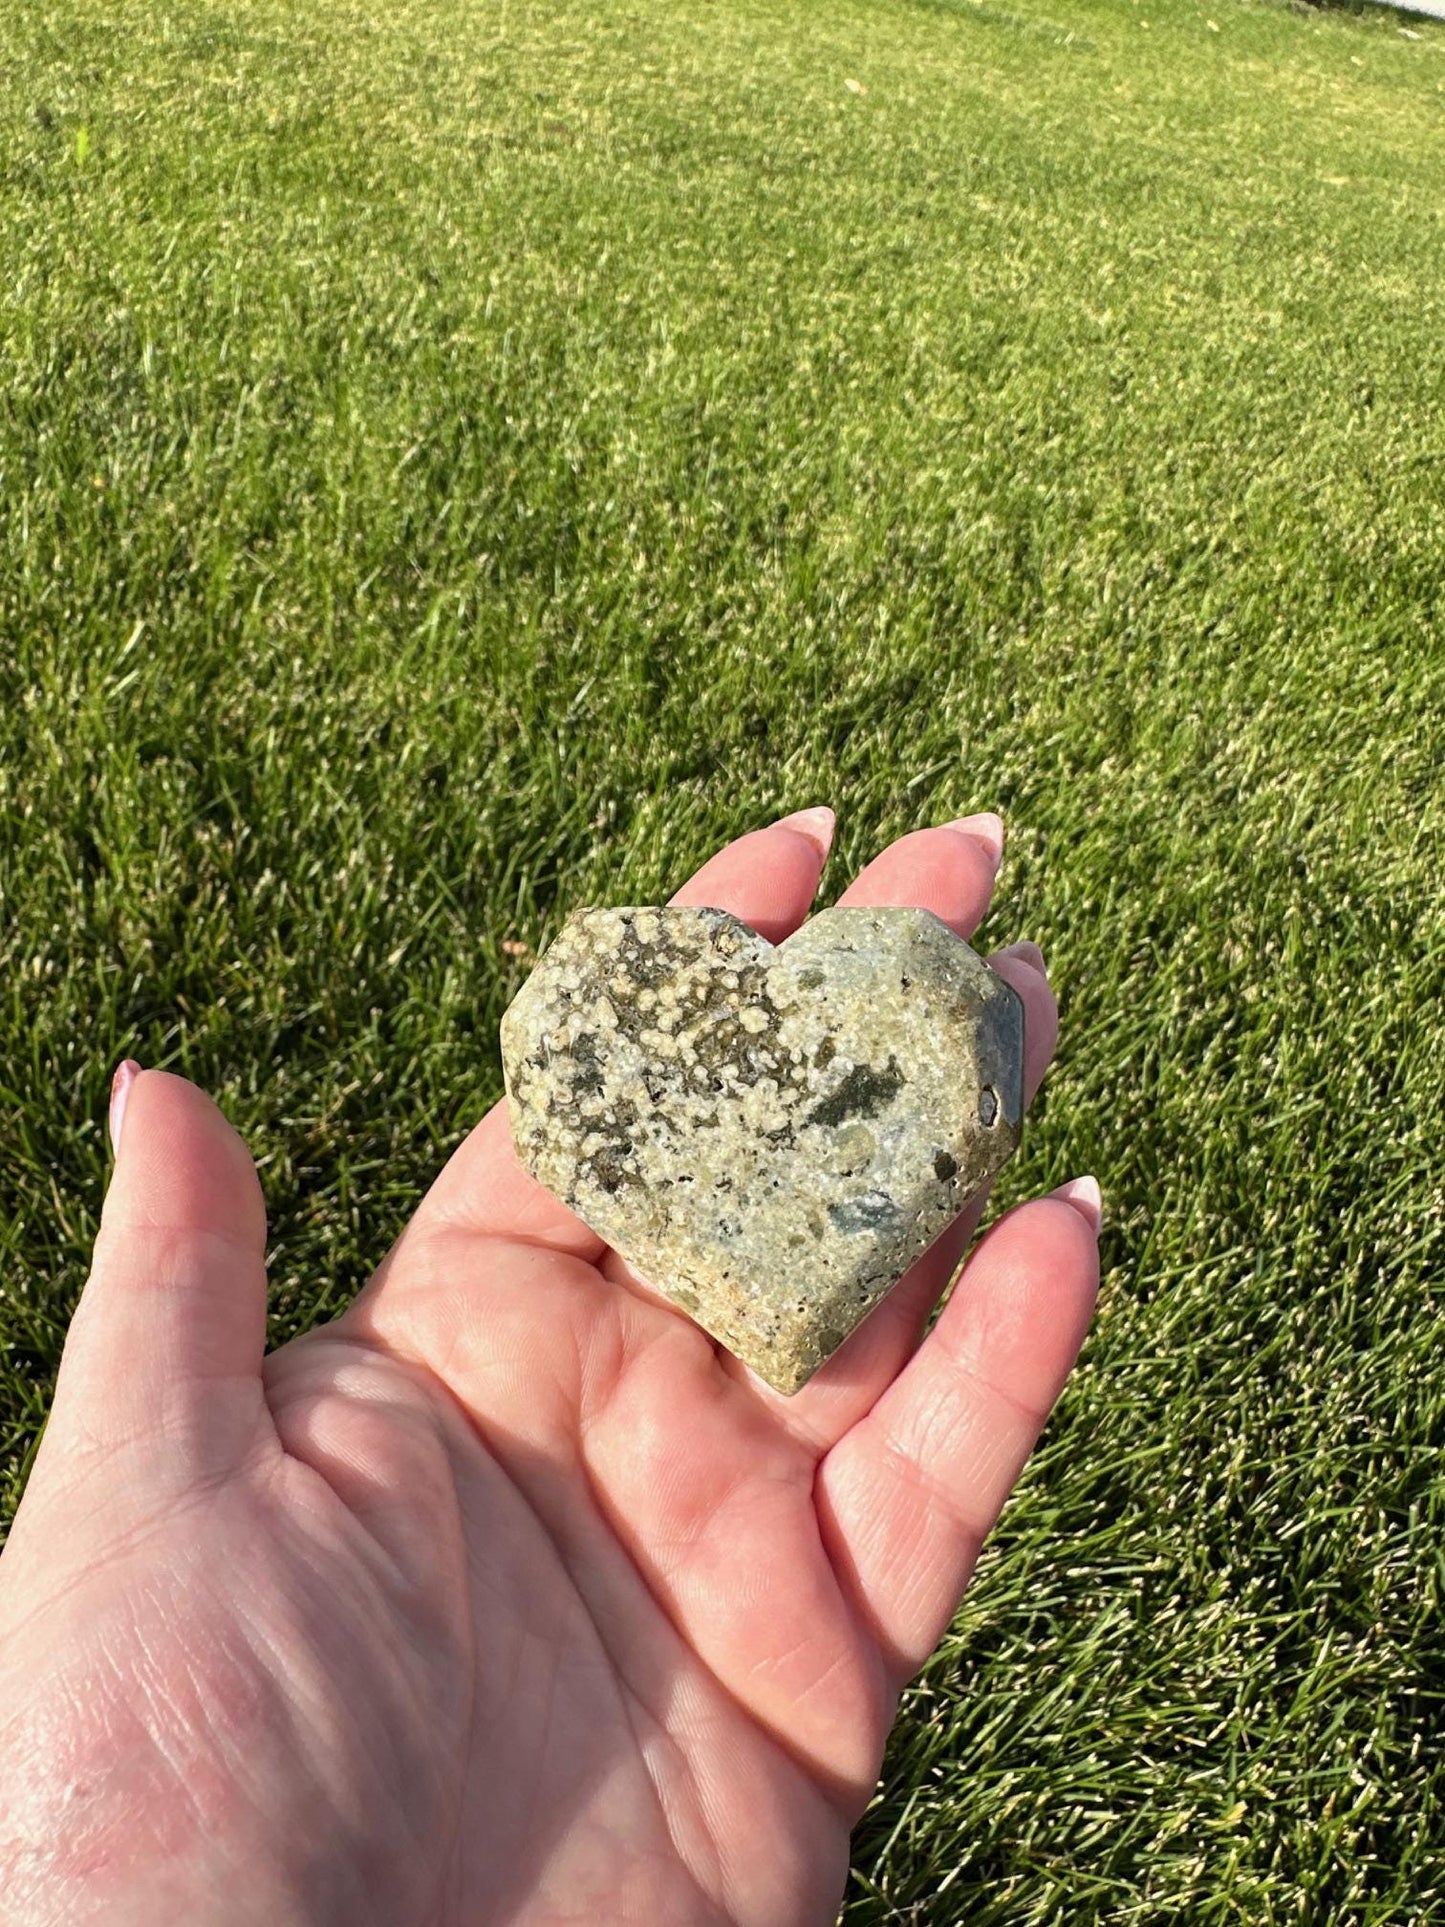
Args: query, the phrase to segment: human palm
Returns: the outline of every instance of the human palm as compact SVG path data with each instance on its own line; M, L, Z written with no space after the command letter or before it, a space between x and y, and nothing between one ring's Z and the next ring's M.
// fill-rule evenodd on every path
M459 1150L365 1293L343 1317L264 1360L264 1216L250 1155L206 1098L181 1080L147 1072L132 1083L93 1275L69 1337L53 1418L0 1571L0 1878L14 1922L417 1923L815 1923L833 1918L845 1879L848 1831L872 1791L900 1686L935 1644L1075 1354L1096 1287L1096 1192L1081 1184L1008 1215L985 1240L930 1336L918 1342L972 1225L959 1223L800 1395L783 1400L658 1298L517 1166L499 1110ZM827 844L816 812L744 838L714 859L680 897L730 909L778 940L807 913ZM905 837L861 875L844 901L922 903L965 932L983 915L996 863L986 824ZM1056 1015L1037 951L1022 945L995 960L1026 1000L1030 1088L1048 1063Z

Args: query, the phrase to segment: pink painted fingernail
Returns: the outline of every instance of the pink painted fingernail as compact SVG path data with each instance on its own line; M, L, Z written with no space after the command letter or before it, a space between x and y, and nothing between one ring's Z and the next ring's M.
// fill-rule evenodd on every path
M1092 1232L1097 1236L1102 1224L1103 1202L1101 1188L1096 1178L1091 1175L1074 1179L1056 1188L1048 1195L1064 1200L1073 1206L1088 1223Z
M836 824L835 812L829 806L815 806L781 818L777 827L787 827L807 837L816 847L821 857L826 858L831 848Z
M1029 965L1048 979L1047 965L1042 951L1036 943L1025 940L1004 947L994 954L996 958L1015 958Z
M1004 850L1005 830L1001 817L993 812L982 812L950 821L942 827L966 833L984 847L990 855L996 875L1001 864Z
M109 1131L113 1152L118 1155L125 1112L130 1092L141 1067L135 1060L125 1059L116 1069L112 1082L109 1110Z

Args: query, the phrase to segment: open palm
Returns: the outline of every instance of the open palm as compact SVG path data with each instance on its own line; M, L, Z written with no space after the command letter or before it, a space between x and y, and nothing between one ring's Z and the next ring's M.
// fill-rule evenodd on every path
M919 1342L973 1224L958 1223L800 1395L783 1400L652 1294L583 1225L521 1172L497 1109L456 1154L367 1290L342 1319L264 1358L264 1215L251 1158L209 1101L184 1080L146 1072L132 1083L93 1273L68 1341L53 1417L0 1570L0 1877L11 1921L412 1924L828 1922L843 1892L849 1828L872 1792L900 1687L935 1644L1077 1351L1096 1289L1096 1191L1086 1182L1012 1212L985 1239L932 1333ZM826 850L826 817L810 812L733 843L678 898L727 908L778 941L807 914ZM998 859L987 823L905 837L860 875L845 902L925 905L966 934L983 915ZM1045 1070L1057 1025L1041 957L1025 944L994 960L1026 1001L1030 1091Z

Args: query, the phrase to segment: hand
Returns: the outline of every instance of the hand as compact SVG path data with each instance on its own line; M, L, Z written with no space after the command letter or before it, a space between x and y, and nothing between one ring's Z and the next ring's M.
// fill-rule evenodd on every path
M460 1147L371 1284L345 1316L265 1357L264 1213L251 1156L209 1100L183 1079L149 1071L119 1082L118 1154L88 1285L70 1331L49 1427L0 1569L0 1884L10 1927L179 1923L407 1927L587 1921L787 1927L833 1919L845 1883L849 1829L872 1793L900 1688L945 1631L978 1552L1074 1360L1096 1290L1097 1189L1087 1180L1010 1213L985 1238L931 1334L918 1342L977 1215L957 1224L800 1395L784 1401L655 1297L515 1163L501 1106ZM739 840L707 864L678 900L726 907L777 941L807 914L831 821L811 811ZM845 902L926 905L966 935L985 912L998 854L988 821L905 836L859 876ZM1020 944L994 960L1026 1000L1030 1092L1054 1047L1056 1012L1037 950Z

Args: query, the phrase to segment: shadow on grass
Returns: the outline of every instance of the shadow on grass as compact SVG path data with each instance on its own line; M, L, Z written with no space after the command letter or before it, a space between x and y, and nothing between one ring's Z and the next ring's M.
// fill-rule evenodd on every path
M1431 19L1445 22L1445 0L1436 0L1436 4L1429 4L1427 0L1291 0L1291 10L1302 15L1326 12L1337 12L1360 16L1376 16L1383 13L1399 20Z

